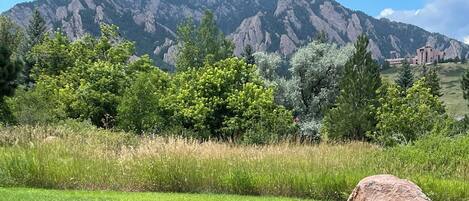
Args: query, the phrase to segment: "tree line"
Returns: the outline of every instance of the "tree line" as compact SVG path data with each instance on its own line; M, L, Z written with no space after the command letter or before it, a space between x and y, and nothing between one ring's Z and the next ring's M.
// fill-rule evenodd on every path
M156 67L148 55L136 57L135 44L119 35L119 27L101 23L99 36L85 35L78 40L72 41L60 31L47 32L46 22L36 10L25 32L6 17L0 17L0 53L1 119L5 125L55 123L69 118L92 122L96 126L108 129L119 129L140 134L175 134L204 140L208 139L259 144L294 138L317 142L323 140L343 141L352 140L370 141L389 146L411 142L430 133L440 131L449 132L457 123L445 113L444 104L438 99L442 95L436 68L423 68L421 77L417 78L408 64L404 64L395 83L389 83L381 80L380 67L368 51L369 39L364 35L359 37L355 44L342 47L330 42L325 33L321 32L314 41L298 50L288 62L275 53L254 52L254 48L247 46L240 58L233 55L234 44L218 29L214 15L208 10L198 24L190 18L180 25L177 31L178 49L175 73L165 72ZM465 74L462 82L465 96L469 93L469 74ZM281 66L289 66L289 75L285 76L280 71Z

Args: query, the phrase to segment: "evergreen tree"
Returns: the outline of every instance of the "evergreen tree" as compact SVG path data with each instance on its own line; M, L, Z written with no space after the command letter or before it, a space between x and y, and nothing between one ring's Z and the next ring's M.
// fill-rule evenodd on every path
M425 80L424 82L425 86L429 88L432 95L436 97L440 97L443 96L442 91L441 93L440 79L438 73L438 69L435 67L434 67L427 70L425 70L423 76L424 78L425 76Z
M403 89L406 90L412 87L414 82L414 75L411 68L410 64L406 62L404 62L399 72L398 77L395 81L395 83Z
M466 71L462 78L461 85L461 87L463 91L463 96L465 100L469 100L469 71Z
M179 50L176 62L176 66L179 71L184 71L190 68L199 68L207 64L212 64L216 62L233 56L234 45L231 40L226 39L223 33L218 28L212 12L206 11L199 26L194 25L193 20L189 19L179 26L177 32L179 44Z
M329 41L329 37L327 33L323 30L319 32L315 35L314 41L316 41L320 43L327 43Z
M0 121L4 123L9 123L13 120L11 112L5 103L4 97L8 96L12 96L17 85L16 80L17 76L21 69L21 64L11 59L12 51L8 49L4 43L0 43Z
M256 62L255 63L254 51L251 45L246 45L244 49L244 51L241 56L243 57L247 64L255 64Z
M36 45L41 42L44 38L47 30L46 23L40 12L36 9L33 13L32 17L29 22L29 24L26 31L28 38L28 44L29 48L30 48Z
M40 12L36 9L33 13L32 17L29 22L29 24L26 30L27 36L27 43L24 51L25 53L29 53L33 47L42 42L44 39L46 35L46 29L47 31L46 23ZM23 80L24 84L28 84L32 82L34 82L33 81L30 75L32 67L33 67L36 62L34 60L31 55L27 55L26 58L26 63L23 72Z
M22 29L17 25L9 18L5 16L0 15L0 42L5 48L9 50L13 57L22 56L24 56L23 55L20 48L21 45L24 41L24 34Z
M391 68L391 66L389 62L385 60L382 65L381 68L381 70L386 70Z
M330 139L353 140L368 140L367 133L375 130L377 122L376 117L376 109L378 105L378 90L382 85L379 70L379 66L372 58L371 54L367 49L370 40L366 36L362 35L358 39L355 45L356 50L353 56L349 59L345 65L343 77L340 82L340 94L337 100L336 107L330 110L325 117L322 132L327 135Z

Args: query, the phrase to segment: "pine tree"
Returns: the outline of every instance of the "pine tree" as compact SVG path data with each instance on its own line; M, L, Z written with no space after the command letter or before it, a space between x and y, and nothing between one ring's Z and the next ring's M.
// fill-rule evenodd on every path
M375 130L377 124L375 111L378 104L378 90L382 85L379 70L379 66L372 58L371 54L367 49L370 40L364 35L359 37L355 45L356 51L352 57L348 61L345 65L344 73L339 86L341 90L340 94L337 100L336 107L330 110L327 114L324 121L323 131L330 139L353 140L367 140L366 132Z
M177 70L182 71L192 68L199 68L204 66L204 64L212 64L216 62L233 56L234 45L231 40L226 39L222 31L220 31L216 24L215 17L211 11L206 11L198 28L193 22L192 19L189 19L179 26L177 33L180 46L176 61Z
M46 23L40 12L36 9L33 13L32 17L27 28L28 42L28 44L30 48L36 45L41 42L44 38L47 30Z
M464 99L469 101L469 71L466 71L462 78L461 85L461 87L463 91L463 97Z
M46 23L40 12L36 9L35 9L33 13L32 17L29 22L29 24L26 30L27 36L27 43L24 50L23 51L27 54L31 51L32 48L43 41L46 35L47 27L46 28ZM31 73L32 68L35 64L36 63L32 57L31 56L31 55L26 55L26 62L23 71L23 78L22 82L27 85L28 84L33 82L33 80L30 75Z
M406 90L412 87L414 82L414 75L411 68L409 63L405 62L404 62L399 72L398 77L395 81L395 83L403 89Z
M3 123L9 123L13 120L12 115L5 102L4 98L7 96L12 96L17 85L16 79L21 69L20 63L11 60L12 51L7 48L5 44L0 43L0 121Z
M244 51L241 56L243 57L247 64L255 64L255 57L253 56L254 52L254 51L251 45L246 45L244 49Z
M386 61L384 61L381 67L381 70L386 70L391 68L390 62Z
M327 43L329 41L329 37L327 33L323 30L319 32L315 35L314 41L318 41L320 43Z
M442 94L441 90L440 79L438 73L438 71L436 67L434 67L427 70L425 71L423 75L424 78L425 76L425 86L429 88L432 95L436 97L440 97L444 95Z

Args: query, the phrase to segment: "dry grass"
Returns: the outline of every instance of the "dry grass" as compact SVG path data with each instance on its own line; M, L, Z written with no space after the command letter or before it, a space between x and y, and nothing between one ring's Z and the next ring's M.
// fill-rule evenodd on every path
M201 142L176 138L146 138L134 137L124 133L118 133L95 129L88 125L70 123L65 126L27 126L0 129L0 186L11 186L65 189L135 191L247 194L297 197L327 200L344 200L359 180L366 176L382 173L390 173L414 180L436 200L441 196L453 198L469 197L469 185L462 182L469 178L466 169L469 159L456 162L447 167L431 157L425 160L415 161L414 157L425 158L426 153L415 149L402 149L384 150L373 145L357 142L342 144L299 145L287 143L265 146L243 146L214 142ZM447 191L448 186L456 189ZM446 157L443 152L440 157Z

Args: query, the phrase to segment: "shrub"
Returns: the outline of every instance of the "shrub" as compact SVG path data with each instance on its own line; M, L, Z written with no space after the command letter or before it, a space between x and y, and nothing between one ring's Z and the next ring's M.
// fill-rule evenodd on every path
M169 86L170 78L167 74L158 69L155 69L148 73L142 73L138 74L136 80L132 83L130 87L126 89L118 107L118 114L117 119L119 127L127 131L133 131L140 134L145 132L150 133L160 132L170 123L169 118L171 114L166 107L164 102L164 98L167 94L167 89Z
M24 88L20 88L16 90L16 94L12 97L7 99L7 102L12 111L13 115L18 123L22 125L29 124L42 124L58 122L58 121L66 118L65 110L65 106L60 102L57 91L51 90L47 90L43 84L44 83L38 83L35 87L28 90Z
M383 97L380 98L380 106L377 110L377 118L378 122L377 126L377 130L372 137L378 143L389 146L413 142L417 139L427 134L434 129L440 124L445 123L445 111L442 102L436 97L432 95L430 89L425 86L425 80L419 80L409 89L405 92L395 85L388 86Z
M238 140L242 139L242 135L257 124L261 124L270 130L272 136L278 136L288 134L293 126L293 119L291 113L282 107L275 104L274 99L273 89L265 86L262 79L255 72L255 66L246 64L242 59L230 58L216 63L212 65L207 65L203 68L199 69L194 69L177 73L173 80L173 84L168 93L167 102L171 105L171 109L175 112L175 120L186 128L194 129L198 131L208 131L213 138L228 140Z

